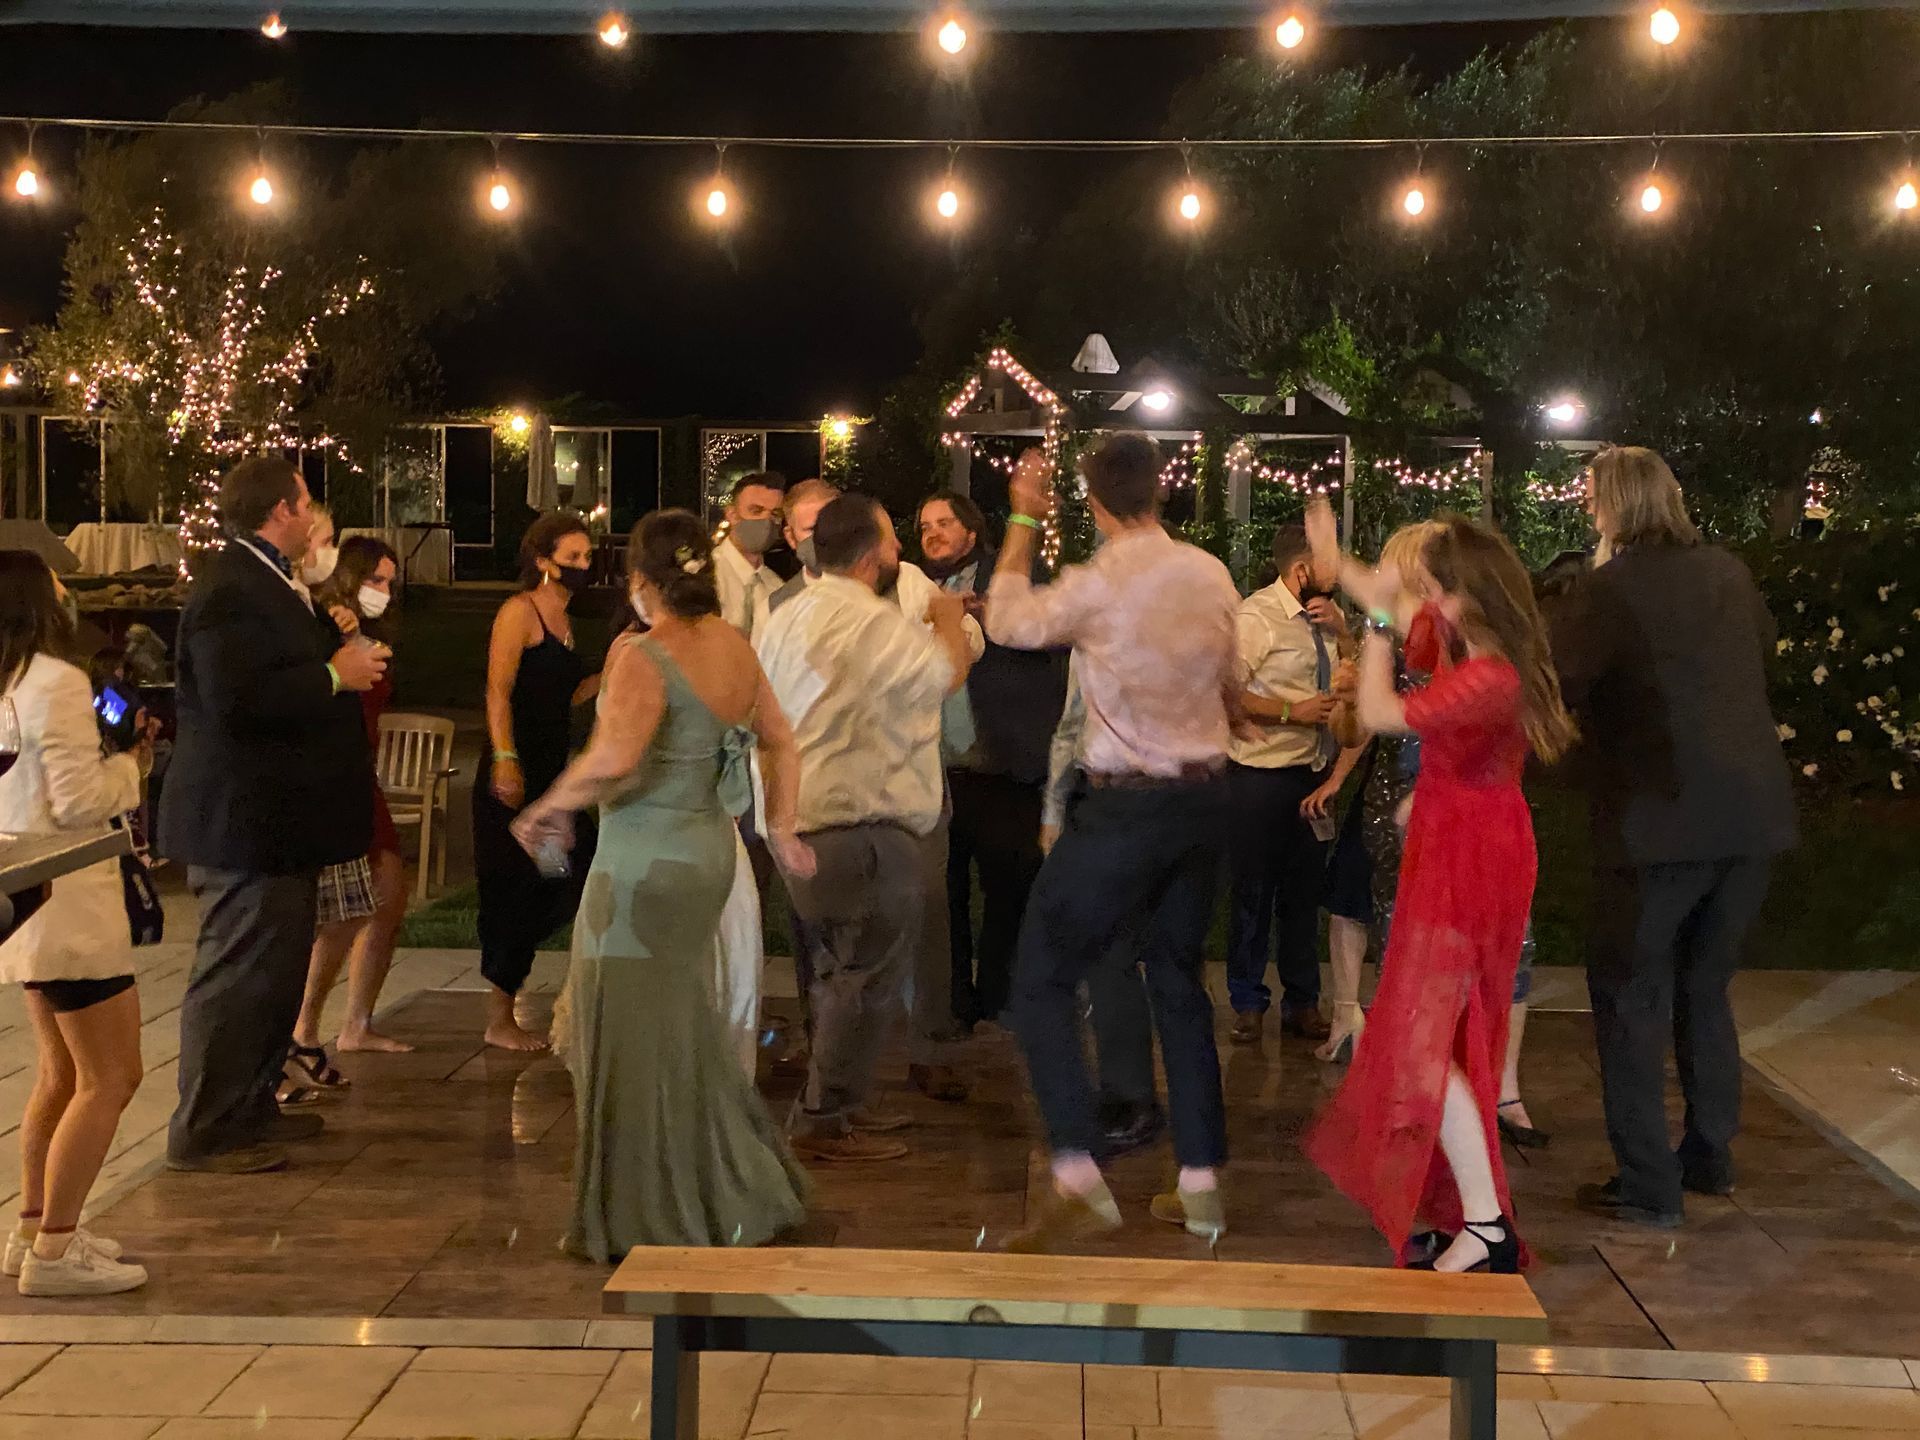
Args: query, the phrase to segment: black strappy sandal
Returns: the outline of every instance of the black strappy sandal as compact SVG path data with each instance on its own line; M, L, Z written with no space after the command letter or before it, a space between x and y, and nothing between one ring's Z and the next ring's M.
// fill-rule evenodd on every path
M1502 1215L1492 1222L1465 1222L1464 1230L1482 1242L1489 1252L1486 1259L1460 1273L1519 1274L1519 1242L1506 1216ZM1438 1254L1432 1257L1406 1266L1409 1270L1435 1271Z
M1523 1105L1523 1100L1517 1099L1498 1102L1496 1114L1498 1128L1502 1136L1518 1148L1524 1150L1544 1150L1550 1147L1551 1136L1548 1132L1519 1124L1498 1113L1514 1106Z
M330 1060L323 1046L302 1046L295 1044L289 1047L288 1061L298 1075L289 1077L298 1088L310 1087L322 1090L338 1090L350 1088L351 1082Z

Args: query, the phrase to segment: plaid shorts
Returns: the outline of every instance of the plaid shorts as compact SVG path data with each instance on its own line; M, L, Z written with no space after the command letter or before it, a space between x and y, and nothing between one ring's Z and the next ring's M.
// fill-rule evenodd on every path
M372 915L375 909L370 863L365 856L350 861L325 867L320 874L318 884L317 923L322 925L363 918Z

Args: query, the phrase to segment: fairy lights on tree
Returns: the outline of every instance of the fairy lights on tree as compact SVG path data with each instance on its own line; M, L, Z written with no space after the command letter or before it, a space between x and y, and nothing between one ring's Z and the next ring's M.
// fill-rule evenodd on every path
M102 325L52 332L34 357L42 374L63 376L88 413L102 413L117 426L158 431L170 468L186 479L180 534L186 560L223 544L216 503L220 476L240 458L266 450L303 448L345 455L345 448L332 434L302 435L295 413L321 348L321 329L373 294L376 285L364 268L322 292L317 312L294 318L280 302L283 272L274 266L233 265L211 273L194 261L156 207L123 250L124 274L110 292L97 298Z

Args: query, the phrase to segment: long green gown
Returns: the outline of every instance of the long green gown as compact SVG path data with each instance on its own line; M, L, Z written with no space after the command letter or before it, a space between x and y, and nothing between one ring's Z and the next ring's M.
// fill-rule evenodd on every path
M599 840L575 923L565 1052L574 1083L577 1118L573 1213L565 1244L570 1253L615 1262L635 1245L757 1245L802 1221L807 1184L754 1086L743 1072L713 1000L715 936L735 873L735 832L732 817L748 804L750 731L725 725L703 704L667 651L646 637L634 637L665 678L666 710L644 760L619 796L601 806Z

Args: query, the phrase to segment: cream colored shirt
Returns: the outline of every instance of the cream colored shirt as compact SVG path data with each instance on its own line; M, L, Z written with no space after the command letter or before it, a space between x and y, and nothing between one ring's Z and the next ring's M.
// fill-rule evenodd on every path
M1278 582L1249 596L1239 607L1236 629L1239 654L1253 693L1269 698L1298 701L1317 693L1317 657L1312 625L1299 601L1283 584ZM1251 741L1234 736L1229 755L1237 764L1257 768L1279 768L1319 764L1324 758L1322 726L1277 724L1262 727L1262 738ZM1329 662L1334 661L1332 642L1328 643Z
M767 621L770 596L784 583L779 576L763 564L756 568L744 553L729 539L723 539L714 549L716 583L723 618L749 640L754 640Z
M834 827L884 822L898 823L919 836L932 832L942 814L944 777L939 748L941 707L953 680L953 663L945 648L896 604L882 599L861 583L835 574L817 577L769 618L756 644L761 666L793 729L802 766L796 828L803 833Z

